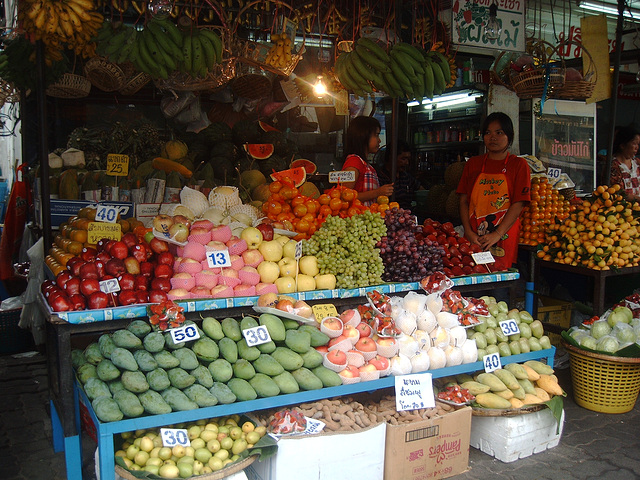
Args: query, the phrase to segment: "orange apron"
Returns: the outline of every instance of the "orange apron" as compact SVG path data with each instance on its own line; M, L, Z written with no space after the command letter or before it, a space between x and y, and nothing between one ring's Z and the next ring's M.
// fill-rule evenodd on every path
M482 169L472 189L469 202L470 218L470 224L473 230L480 236L493 232L503 219L510 206L509 188L506 173L506 165L510 155L505 158L501 173L485 173L485 167L488 154L484 155ZM509 269L517 258L518 236L520 223L518 219L503 238L489 249L496 261L495 266L501 269Z

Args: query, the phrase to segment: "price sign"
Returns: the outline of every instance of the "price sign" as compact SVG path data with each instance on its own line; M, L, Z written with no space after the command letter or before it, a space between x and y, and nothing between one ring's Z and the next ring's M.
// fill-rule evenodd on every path
M122 234L121 229L121 225L117 223L89 222L87 233L87 242L91 244L97 244L101 240L105 238L120 241Z
M161 428L160 431L163 447L167 447L172 448L175 446L180 445L186 447L190 446L190 442L187 430L185 429L177 429Z
M270 342L271 340L268 330L265 325L254 327L243 330L242 333L246 340L246 342L249 347L258 345Z
M558 180L562 172L563 171L559 168L555 168L551 167L547 169L547 176L552 182L550 183L555 183L556 180Z
M115 223L117 220L118 212L118 208L110 205L98 204L96 215L95 219L98 221L108 223Z
M483 252L473 253L471 255L475 263L479 265L491 263L495 262L495 260L491 253L488 250L487 252Z
M207 252L207 261L210 268L214 268L231 267L231 262L230 257L228 249L223 250L219 250L211 251Z
M499 325L502 331L506 336L515 335L520 333L519 327L517 323L514 319L507 319L509 320L499 321Z
M486 373L490 373L498 369L502 368L500 357L499 353L486 354L488 355L483 356L483 362Z
M412 410L424 408L431 408L435 406L432 379L431 373L422 373L420 374L415 374L396 376L395 381L396 407L396 411Z
M337 183L354 182L356 179L355 175L355 171L348 171L335 171L329 172L329 176L328 179L329 183Z
M196 340L200 338L199 332L195 325L191 324L182 327L171 329L169 331L171 336L174 343L182 343L187 341Z
M110 176L128 176L129 160L129 156L120 154L107 154L107 165L106 174Z
M295 260L297 261L302 257L303 253L302 241L301 240L297 242L295 247L295 251L294 256L295 254Z
M317 322L321 322L324 318L331 317L339 317L336 307L332 304L318 304L312 306L312 310L314 315Z
M109 294L121 291L117 278L112 278L114 279L110 279L104 280L99 282L99 287L102 292L108 294Z

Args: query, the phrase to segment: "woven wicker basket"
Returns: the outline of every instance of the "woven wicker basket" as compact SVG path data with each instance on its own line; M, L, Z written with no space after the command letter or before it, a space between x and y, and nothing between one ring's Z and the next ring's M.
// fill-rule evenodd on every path
M212 473L200 475L192 477L195 480L220 480L243 470L257 460L258 455L252 455L237 462L233 463L222 469ZM138 480L138 478L122 467L116 464L115 468L115 472L121 477L126 480Z
M188 91L212 91L222 87L235 77L236 73L236 62L235 58L227 58L218 64L214 65L213 70L204 78L194 78L187 74L179 72L174 72L166 79L159 79L155 80L155 86L161 90Z
M257 99L266 97L271 93L273 80L276 75L257 66L242 63L238 65L236 78L230 84L232 92L240 97L251 99Z
M16 90L12 83L5 81L0 78L0 107L7 103L14 103L20 101L20 96L18 90Z
M590 97L593 93L597 80L597 69L592 57L586 48L580 42L573 40L568 40L558 45L557 50L560 51L564 48L571 48L572 45L582 49L587 56L588 60L586 70L584 67L585 63L583 59L583 67L582 80L565 80L564 84L557 88L553 89L550 96L552 98L572 100L584 100Z
M125 80L122 87L117 91L122 95L132 95L138 92L143 87L152 80L149 74L136 70L135 66L130 62L125 62L119 65L125 76Z
M73 99L87 97L91 88L91 83L85 76L69 73L65 73L57 82L47 87L46 94L51 97Z
M558 52L552 45L544 41L538 41L530 45L529 52L532 56L537 67L520 73L510 70L510 81L513 89L520 98L530 98L548 96L552 93L554 89L561 87L564 84L566 68L562 56L558 59L552 58Z
M126 78L125 74L120 66L103 57L97 56L88 60L84 66L83 70L84 74L91 83L95 87L106 92L112 92L120 89L125 86Z

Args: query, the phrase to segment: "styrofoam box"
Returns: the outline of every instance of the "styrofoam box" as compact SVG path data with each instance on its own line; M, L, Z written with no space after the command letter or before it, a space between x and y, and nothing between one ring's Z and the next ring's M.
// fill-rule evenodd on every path
M545 409L532 413L506 417L492 417L472 416L470 445L506 463L515 461L557 446L560 440L564 423L564 410L562 414L558 433L556 433L558 424L550 409Z
M384 470L386 423L381 424L359 432L347 433L331 433L280 438L277 453L264 461L257 461L246 468L245 472L250 480L326 480L366 478L368 480L383 480Z

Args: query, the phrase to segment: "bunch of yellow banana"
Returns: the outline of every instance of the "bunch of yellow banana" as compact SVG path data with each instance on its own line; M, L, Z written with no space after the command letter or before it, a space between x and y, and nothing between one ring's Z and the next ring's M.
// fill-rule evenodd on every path
M268 52L265 62L266 64L276 68L283 68L291 62L292 58L292 42L290 37L285 33L280 34L271 34L271 41L275 43Z
M404 97L410 99L432 98L443 93L446 88L455 81L455 69L451 70L449 58L437 51L427 51L403 42L396 43L388 52L374 41L366 38L360 38L355 43L351 52L341 54L336 60L335 69L336 76L345 88L361 96L370 93L374 90L384 92L393 98Z
M92 0L21 0L18 4L18 19L24 30L36 40L42 40L47 48L47 53L55 60L62 59L62 51L66 48L74 50L76 54L86 57L95 55L95 45L90 41L102 24L103 16L96 11Z

